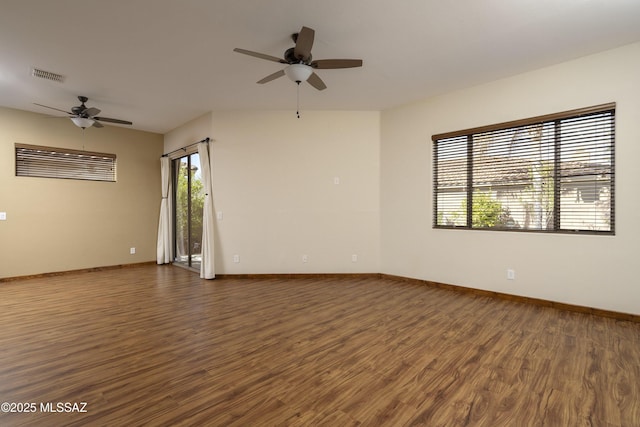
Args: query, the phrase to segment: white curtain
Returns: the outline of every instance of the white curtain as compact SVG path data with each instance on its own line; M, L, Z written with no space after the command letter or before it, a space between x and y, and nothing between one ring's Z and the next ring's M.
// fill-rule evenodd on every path
M170 213L170 206L169 197L171 193L170 164L170 159L167 157L161 157L161 176L162 196L160 208L157 243L157 264L164 264L172 262L172 254Z
M202 179L204 186L205 195L203 211L202 259L200 273L200 277L206 279L211 279L215 278L214 256L214 216L212 196L212 183L210 155L212 148L213 141L209 141L198 144L198 152L200 159L200 164L202 171Z

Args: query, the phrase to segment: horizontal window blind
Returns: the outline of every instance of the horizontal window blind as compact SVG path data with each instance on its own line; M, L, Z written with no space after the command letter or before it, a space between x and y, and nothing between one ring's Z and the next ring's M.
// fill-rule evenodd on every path
M15 144L16 176L86 180L116 182L116 155L112 154L83 151L23 144Z
M586 109L540 117L533 121L510 122L504 126L493 125L464 132L455 132L434 136L433 152L434 190L434 228L492 229L526 231L602 233L613 234L615 229L614 212L614 178L615 104L606 104L600 108L590 107Z

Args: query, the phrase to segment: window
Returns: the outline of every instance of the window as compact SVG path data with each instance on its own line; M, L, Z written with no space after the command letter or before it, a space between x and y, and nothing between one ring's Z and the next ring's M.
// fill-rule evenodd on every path
M433 160L434 228L450 228L553 232L572 232L602 234L614 234L614 171L615 103L611 103L572 111L433 136Z
M116 182L116 156L112 154L101 153L21 144L15 144L16 162L16 176L73 179Z

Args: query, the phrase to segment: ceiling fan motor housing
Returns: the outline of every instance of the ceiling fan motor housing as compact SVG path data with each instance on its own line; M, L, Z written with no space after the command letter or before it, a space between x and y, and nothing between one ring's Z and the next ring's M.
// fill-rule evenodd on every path
M294 52L295 48L293 47L288 49L287 49L284 54L284 58L287 63L290 64L294 64L301 63L307 65L309 65L312 59L312 55L310 53L309 56L305 61L303 58L298 58L296 57Z
M84 104L89 99L85 96L78 96L78 99L81 103L81 105L72 107L71 111L75 114L77 115L81 115L87 108Z

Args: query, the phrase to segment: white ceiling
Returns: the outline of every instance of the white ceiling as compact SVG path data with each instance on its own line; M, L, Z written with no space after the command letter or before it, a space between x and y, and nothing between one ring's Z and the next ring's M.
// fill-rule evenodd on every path
M293 43L290 36L304 25L316 30L313 59L359 58L364 60L363 68L317 71L329 88L321 92L306 84L300 90L301 110L380 110L438 94L557 63L640 40L640 1L636 0L159 0L0 0L0 104L4 106L55 115L55 111L32 105L38 103L66 110L78 104L77 95L89 96L88 106L100 108L103 116L133 121L135 129L164 133L209 111L236 109L296 110L296 86L285 77L260 86L254 82L281 69L283 65L232 52L238 47L280 57ZM31 77L32 66L66 76L64 83L58 83Z

